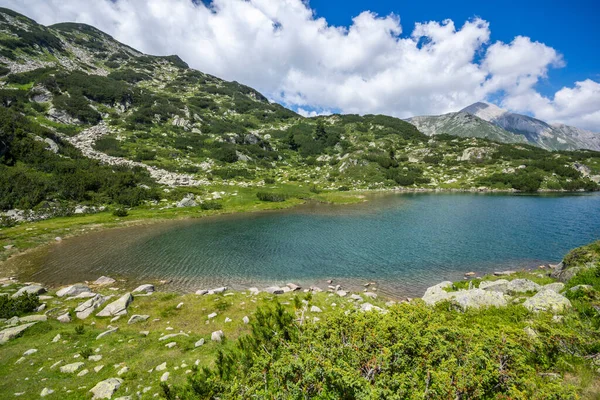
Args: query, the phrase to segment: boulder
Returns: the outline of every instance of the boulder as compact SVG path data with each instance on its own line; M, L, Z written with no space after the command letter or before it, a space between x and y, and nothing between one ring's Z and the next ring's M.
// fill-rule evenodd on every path
M42 294L47 292L47 290L43 287L39 285L28 285L30 286L25 286L21 288L15 293L10 297L15 298L27 293L28 294L33 294L37 295Z
M93 399L110 399L113 395L120 387L123 381L122 379L116 378L110 378L100 382L95 385L90 391L93 395Z
M527 299L522 305L532 312L549 311L556 313L560 312L572 306L567 298L552 290L542 290L532 297Z
M489 290L500 291L499 288L501 288L505 290L507 285L509 281L505 279L498 279L500 280L488 281L482 281L479 285L479 289Z
M208 291L208 294L220 294L224 293L227 289L227 287L220 287L218 288L212 289Z
M61 367L60 366L60 371L63 373L73 373L80 369L84 364L83 362L75 362L77 363L68 364Z
M345 297L347 294L347 292L343 290L340 290L336 291L336 294L341 297Z
M41 397L45 397L49 395L54 393L54 390L46 387L41 391L40 396Z
M194 347L196 347L196 348L201 346L204 345L205 341L204 338L202 338L196 342L195 343Z
M168 380L170 373L168 372L164 372L166 373L163 373L160 379L161 382L166 382Z
M507 305L507 301L502 293L498 292L482 290L483 289L471 289L473 290L468 290L449 293L451 296L451 300L460 306L464 310L471 308L477 308L494 306L495 307L502 307Z
M578 285L571 287L573 288L568 289L573 292L580 290L585 291L589 291L593 290L593 286L584 284L585 285Z
M83 293L91 292L91 290L88 286L81 284L75 284L77 285L73 285L65 287L61 289L56 292L57 297L72 296L77 296Z
M284 292L284 290L282 288L274 286L264 289L266 290L264 291L270 294L283 294Z
M98 340L110 334L114 333L118 331L118 327L116 327L107 330L99 334L96 338L96 340Z
M48 318L47 315L28 315L30 316L21 317L20 320L21 323L26 322L26 323L33 322L46 322Z
M384 310L379 307L375 306L369 303L363 303L362 305L361 303L360 310L363 312L369 312L374 310L377 311L382 311Z
M95 285L104 286L104 285L108 285L112 284L116 282L116 280L112 278L104 276L102 276L92 283Z
M296 291L301 290L301 286L292 283L288 283L286 286L292 291Z
M76 307L74 311L75 311L77 318L82 319L86 318L93 312L107 301L109 297L107 297L97 294L92 298Z
M508 293L517 293L536 292L540 290L541 286L534 282L527 279L514 279L508 283Z
M211 339L212 341L221 342L224 336L224 334L222 330L219 330L211 333Z
M200 290L198 290L194 293L197 295L203 295L208 294L209 291L204 289Z
M427 304L431 305L435 304L440 301L446 300L449 296L449 292L448 292L443 289L452 288L453 283L449 281L445 281L438 284L428 288L422 298Z
M552 290L558 293L560 293L564 288L564 283L560 282L556 282L554 283L548 284L543 286L542 289L545 290Z
M132 293L151 293L155 291L155 289L154 285L150 284L143 284L134 289Z
M64 313L66 314L63 314L58 317L57 318L58 321L62 323L67 323L71 322L71 317L69 313Z
M164 362L163 363L158 365L155 369L157 371L162 371L166 369L167 368L167 364L168 363Z
M128 324L132 324L140 322L143 322L149 319L150 316L148 315L136 315L138 314L134 315L128 320Z
M123 315L127 315L127 308L134 299L130 292L126 294L120 297L120 298L106 306L103 310L95 315L101 317L106 317Z

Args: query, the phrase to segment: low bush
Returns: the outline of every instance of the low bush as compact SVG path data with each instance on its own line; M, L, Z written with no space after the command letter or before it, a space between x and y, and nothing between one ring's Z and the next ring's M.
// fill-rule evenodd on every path
M20 316L34 311L40 304L38 296L30 293L26 293L15 298L7 295L0 296L0 318L11 318L14 316Z
M219 202L212 200L208 200L200 204L200 208L203 210L219 210L223 208L223 205Z
M282 202L286 200L288 196L284 194L267 192L258 192L256 195L259 200L269 202Z

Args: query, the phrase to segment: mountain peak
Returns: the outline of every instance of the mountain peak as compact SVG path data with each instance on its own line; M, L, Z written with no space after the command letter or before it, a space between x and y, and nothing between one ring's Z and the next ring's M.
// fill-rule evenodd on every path
M508 111L504 110L493 104L485 102L477 102L461 110L461 112L472 114L486 121L492 121L499 117Z

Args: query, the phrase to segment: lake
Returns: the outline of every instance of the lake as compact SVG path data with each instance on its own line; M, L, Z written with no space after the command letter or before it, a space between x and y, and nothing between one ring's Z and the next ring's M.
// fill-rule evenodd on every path
M354 289L367 282L376 282L380 292L396 297L421 295L426 287L444 280L461 280L465 272L489 273L498 270L529 268L551 262L559 262L569 250L600 238L600 194L568 195L446 194L419 193L369 196L369 201L359 205L343 206L309 204L291 210L231 215L107 230L69 239L51 246L38 261L36 269L28 278L50 284L62 284L94 279L101 275L126 277L137 282L148 280L172 280L172 288L185 291L224 285L236 288L258 287L293 282L305 285L316 284L325 289L328 278Z

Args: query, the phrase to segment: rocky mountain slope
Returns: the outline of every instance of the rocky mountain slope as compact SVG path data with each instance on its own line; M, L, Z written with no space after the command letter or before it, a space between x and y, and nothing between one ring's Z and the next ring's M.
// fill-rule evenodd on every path
M448 117L449 135L428 136L406 121L382 115L336 115L309 119L270 101L256 90L235 82L228 82L193 69L177 56L149 56L132 49L93 27L81 24L63 23L46 27L10 10L0 9L0 122L0 176L0 210L30 210L48 210L65 209L67 214L76 206L122 206L131 207L162 204L165 208L184 203L190 205L238 195L237 188L280 193L276 196L261 195L261 199L284 200L308 187L313 192L361 189L382 189L543 190L596 190L600 179L600 153L587 151L550 153L524 144L505 144L476 137L459 137L465 134L452 126L467 126L478 137L485 125L485 137L500 141L519 141L519 137L462 112ZM425 123L416 123L426 134L432 131Z
M552 125L540 120L524 115L509 112L489 103L479 102L464 108L461 112L471 114L491 123L503 129L526 138L529 143L550 150L564 150L587 149L600 151L600 133L596 133L574 127L561 124Z

